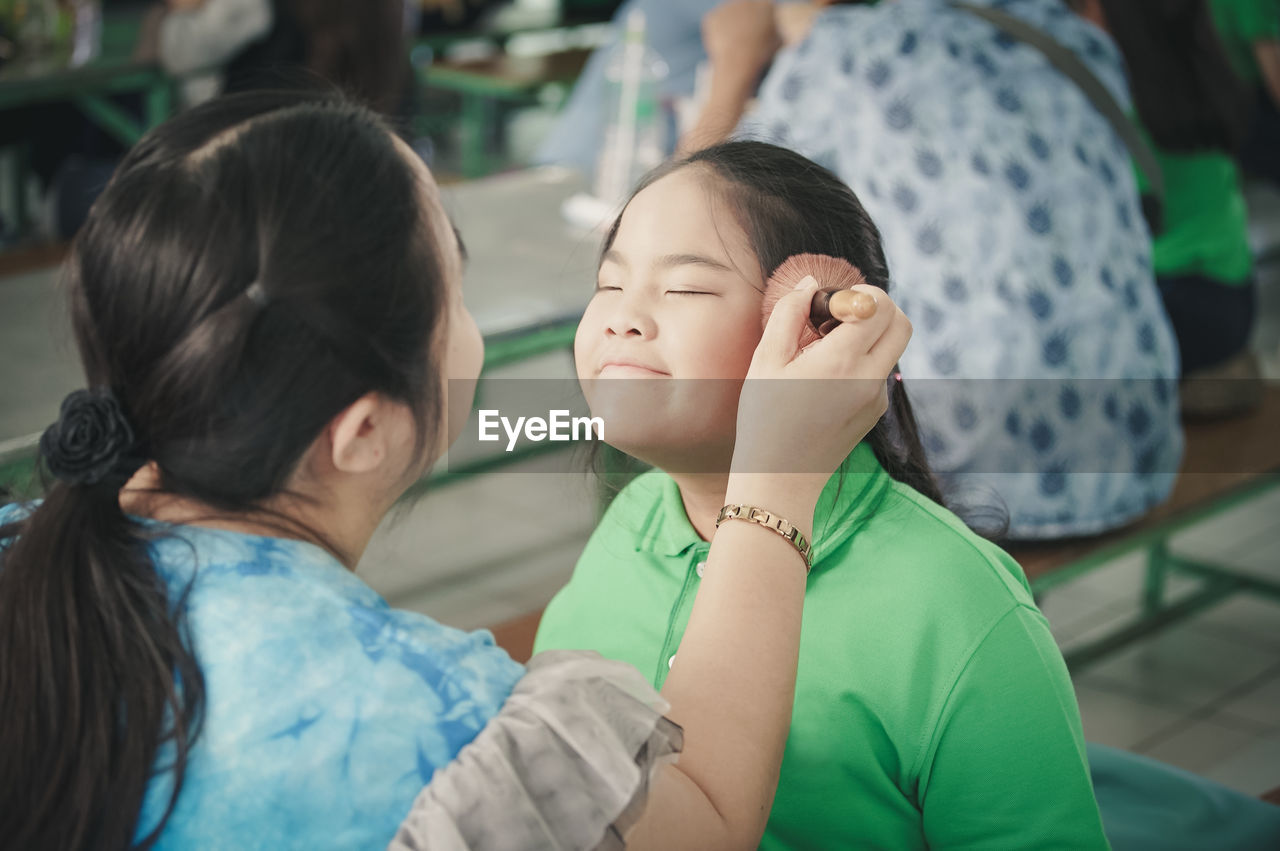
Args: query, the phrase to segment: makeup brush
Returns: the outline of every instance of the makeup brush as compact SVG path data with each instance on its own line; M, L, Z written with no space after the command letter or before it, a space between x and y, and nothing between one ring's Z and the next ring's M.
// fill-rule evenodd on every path
M793 289L806 276L812 275L821 286L811 302L810 322L801 333L800 344L801 349L821 338L843 322L867 319L876 313L877 302L871 295L850 289L855 285L867 283L859 269L843 259L821 254L798 254L790 257L777 268L767 281L762 301L762 324L766 323L778 301Z

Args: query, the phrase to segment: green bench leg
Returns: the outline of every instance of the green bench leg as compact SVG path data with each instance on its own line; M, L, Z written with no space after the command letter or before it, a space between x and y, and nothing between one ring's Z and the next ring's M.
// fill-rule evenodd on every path
M166 78L158 81L148 88L145 98L145 109L144 120L146 124L145 130L151 130L169 118L173 110L173 82Z
M1235 594L1246 593L1280 604L1280 582L1263 577L1253 576L1229 566L1202 562L1176 555L1170 551L1167 536L1149 545L1147 552L1147 569L1141 603L1141 611L1132 620L1099 639L1069 650L1063 653L1072 675L1142 638L1149 636L1173 624L1195 616ZM1166 601L1166 581L1171 571L1200 580L1199 588L1179 596L1175 602Z
M77 96L73 101L80 111L123 145L129 147L137 143L145 133L168 118L172 110L172 83L166 79L154 81L144 92L144 113L140 123L108 97L94 94Z
M8 206L14 218L11 226L13 234L20 237L25 233L29 223L26 187L30 161L30 143L22 142L9 149L9 155L6 159L7 173Z
M1071 648L1063 653L1069 671L1074 677L1089 666L1101 660L1141 639L1155 634L1171 625L1189 618L1221 602L1242 589L1228 578L1207 582L1200 590L1179 599L1176 603L1163 606L1152 612L1146 612L1098 639L1082 646Z
M1143 610L1146 616L1153 616L1163 608L1165 587L1170 563L1170 557L1167 539L1161 539L1151 545L1147 552L1147 567L1142 598Z
M488 133L493 123L496 111L490 98L476 93L463 93L462 99L461 144L461 170L465 178L474 178L483 176L489 172L490 166L488 151Z
M122 145L130 148L140 139L145 129L139 126L134 118L107 97L94 94L76 96L73 101L80 111Z

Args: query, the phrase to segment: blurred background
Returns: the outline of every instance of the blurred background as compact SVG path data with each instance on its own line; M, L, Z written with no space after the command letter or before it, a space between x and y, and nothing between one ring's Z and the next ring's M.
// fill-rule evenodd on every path
M635 64L642 99L623 183L670 153L677 139L697 127L709 73L699 20L717 4L584 0L397 0L393 2L180 0L154 4L117 0L0 0L0 484L28 493L35 443L67 392L83 384L58 298L59 265L88 209L124 151L163 118L221 92L323 82L351 93L385 115L433 169L468 249L467 299L487 339L487 378L573 380L568 343L592 288L608 198L608 128L617 109L618 54L625 29L636 32L646 51ZM1280 222L1280 142L1273 132L1280 93L1280 28L1275 2L1214 2L1215 32L1253 106L1250 145L1229 151L1229 190L1238 205L1253 308L1243 332L1201 375L1182 375L1185 407L1199 388L1228 388L1184 412L1184 472L1167 500L1099 535L1009 545L1034 583L1043 610L1070 661L1088 739L1156 757L1256 797L1280 786ZM545 443L515 453L450 459L388 520L366 555L361 572L389 601L463 628L491 627L519 656L542 608L567 579L599 515L599 488L581 452L549 451ZM1181 153L1157 146L1170 185L1165 214L1175 214ZM1141 96L1145 69L1126 51L1138 112L1160 108Z

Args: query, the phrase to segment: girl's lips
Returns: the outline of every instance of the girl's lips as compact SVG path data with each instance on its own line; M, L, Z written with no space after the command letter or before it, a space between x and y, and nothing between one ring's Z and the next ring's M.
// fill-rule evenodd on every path
M603 363L598 373L599 377L670 377L669 373L664 372L634 363L615 361Z

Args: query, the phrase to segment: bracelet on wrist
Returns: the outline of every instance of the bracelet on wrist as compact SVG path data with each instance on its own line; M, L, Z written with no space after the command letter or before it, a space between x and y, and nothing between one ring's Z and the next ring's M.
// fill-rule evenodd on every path
M716 521L717 529L724 521L736 519L749 521L765 527L780 535L794 546L800 555L805 565L806 575L810 572L812 567L810 558L811 544L799 530L789 521L758 507L742 504L726 504L720 511Z

